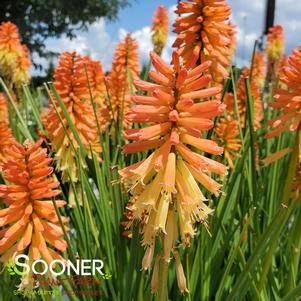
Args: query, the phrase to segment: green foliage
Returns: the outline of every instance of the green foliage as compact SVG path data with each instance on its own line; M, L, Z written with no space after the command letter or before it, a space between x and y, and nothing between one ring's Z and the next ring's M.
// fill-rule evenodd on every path
M248 79L245 81L248 99L246 125L245 129L240 129L243 145L235 166L223 180L223 193L210 202L210 207L215 209L214 215L209 219L211 237L201 223L190 248L179 250L187 279L190 294L182 295L178 290L175 275L175 263L171 261L168 273L168 285L166 289L170 300L233 301L266 301L275 300L289 301L300 300L301 290L300 258L301 236L301 213L300 202L291 200L290 193L298 155L299 138L289 133L268 141L264 138L266 127L254 132L252 118L252 96ZM150 293L151 273L141 270L141 262L144 251L140 244L139 228L135 228L131 239L122 236L123 229L119 222L124 220L123 214L128 200L127 192L119 182L118 169L138 160L137 155L125 156L121 151L122 144L121 129L118 124L113 123L99 138L103 150L102 155L103 161L99 162L92 153L91 159L86 158L88 168L84 169L80 164L80 195L75 195L77 206L65 208L63 214L70 217L70 226L73 230L65 234L68 247L65 257L73 260L78 256L82 258L100 258L104 260L106 274L113 276L109 279L102 279L99 285L84 286L65 281L56 300L63 300L63 291L94 290L101 290L102 297L76 294L67 296L73 301L114 300L152 301L157 298ZM42 93L25 88L21 102L25 104L21 109L13 107L16 114L15 127L22 139L36 137L36 128L43 130L39 113L43 104ZM7 272L0 276L0 294L0 300L22 300L11 294L19 280L17 276L10 277ZM256 165L256 156L262 159L278 150L288 147L293 148L293 153L267 166ZM47 86L47 91L51 90L53 97L56 97L76 139L79 138L63 103L52 86ZM265 120L270 119L274 113L266 107L265 112ZM235 69L228 85L236 87ZM69 185L62 183L62 189L67 199ZM265 98L265 102L273 96L271 91ZM79 206L79 199L83 200L83 205ZM87 156L81 149L81 156ZM259 143L259 151L254 148ZM36 296L39 301L45 298ZM57 171L56 175L60 180L60 175ZM46 89L42 92L46 95Z

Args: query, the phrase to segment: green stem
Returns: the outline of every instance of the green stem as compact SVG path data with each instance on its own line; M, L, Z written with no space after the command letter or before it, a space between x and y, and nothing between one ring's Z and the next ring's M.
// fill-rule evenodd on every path
M159 283L158 292L157 301L167 301L168 299L168 264L164 259L160 259L159 268Z

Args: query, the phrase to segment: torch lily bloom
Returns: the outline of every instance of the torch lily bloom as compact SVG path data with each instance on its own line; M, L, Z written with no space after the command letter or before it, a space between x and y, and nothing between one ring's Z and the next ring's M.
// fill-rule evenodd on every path
M28 84L31 78L31 73L30 75L29 69L31 66L31 62L28 50L26 45L22 44L22 53L18 56L15 70L14 71L12 80L15 85L19 88L24 84Z
M164 47L165 47L168 38L169 26L169 19L168 12L167 8L161 5L159 6L158 6L154 14L153 20L152 31L152 41L154 48L154 52L158 54L160 56Z
M269 61L271 62L275 62L279 61L282 56L284 52L285 47L284 36L284 31L282 26L280 25L276 25L274 26L269 28L269 30L267 36L267 41L266 52L268 56Z
M301 119L301 71L300 67L301 55L301 46L299 46L293 50L291 55L288 60L288 65L282 69L284 76L280 79L281 83L285 84L290 90L276 89L274 99L276 100L268 105L273 108L280 111L282 113L267 123L272 127L272 131L266 134L266 138L271 138L279 135L285 131L295 131L299 128Z
M207 60L213 61L210 70L210 74L212 74L214 82L220 83L228 74L228 69L233 51L234 31L233 25L229 24L231 11L230 7L225 0L191 0L188 2L180 1L175 12L179 15L174 24L174 32L178 34L177 38L172 47L178 48L179 55L184 59L187 68L194 66L198 61L203 62Z
M10 81L11 81L14 71L16 67L17 59L22 53L22 47L20 41L17 26L10 22L2 22L0 26L0 64L2 72L4 77Z
M91 156L90 145L97 158L102 148L98 142L98 130L94 112L90 97L89 87L87 77L88 76L92 90L94 94L93 71L90 61L73 52L70 53L66 52L61 55L58 65L55 70L54 80L53 84L64 104L76 129L82 143L88 155ZM52 97L58 111L58 114L50 101L50 109L43 114L43 121L53 148L58 167L62 172L63 180L68 181L77 182L78 178L78 163L76 163L76 155L74 151L78 150L79 146L55 97ZM64 134L66 129L68 135ZM62 123L59 119L62 118ZM69 137L72 143L69 142Z
M221 145L224 149L224 155L229 164L230 168L234 168L233 158L238 157L238 154L241 147L241 141L239 138L239 128L238 121L233 119L231 119L233 118L229 116L226 118L221 118L215 128L215 132L217 136L217 140L219 141Z
M0 247L1 261L6 262L17 255L28 251L29 257L34 260L43 259L49 264L55 259L64 260L59 252L64 252L67 247L67 243L62 237L64 233L59 220L55 207L59 208L64 206L66 202L61 200L54 200L61 192L58 188L60 182L55 182L51 176L53 168L48 166L52 160L47 157L46 149L41 148L42 139L35 144L27 141L22 145L11 139L10 145L6 148L7 160L2 166L4 178L11 184L5 185L0 185L0 197L6 206L6 208L0 210ZM68 219L61 215L61 222L66 223Z
M279 25L277 25L270 28L267 37L267 42L266 51L268 58L268 71L267 78L269 82L273 82L278 78L277 73L280 60L284 53L285 48L284 33L283 27Z
M110 73L107 78L108 87L113 113L113 117L115 121L120 121L129 110L130 106L131 84L134 80L138 78L140 70L139 61L138 49L138 45L136 41L132 38L128 33L124 41L118 44L115 50L112 66Z
M161 236L164 241L164 260L169 262L171 253L176 245L179 235L183 244L187 246L190 242L190 238L196 234L194 223L201 222L207 227L206 218L213 212L206 204L206 200L198 184L199 183L213 194L218 194L220 189L221 185L210 177L210 173L225 175L228 169L222 164L206 157L205 153L221 155L224 150L214 141L202 138L202 134L213 127L213 123L211 119L222 114L225 107L220 101L215 99L221 91L221 87L206 88L210 82L211 75L203 75L211 65L211 61L207 61L193 69L183 67L177 52L173 53L172 66L168 65L153 51L150 55L152 63L156 71L150 71L149 75L154 83L138 80L133 83L137 89L147 91L148 95L133 95L132 100L135 104L125 116L126 120L130 122L146 122L150 125L145 127L125 130L124 137L135 142L124 147L124 153L133 153L151 149L155 149L149 157L142 161L127 167L119 171L122 179L131 183L130 191L132 195L129 207L133 214L133 219L142 222L142 244L147 248L142 266L146 269L150 268L154 252L157 237ZM184 289L182 273L181 278L181 289ZM198 149L200 153L194 152L190 147Z

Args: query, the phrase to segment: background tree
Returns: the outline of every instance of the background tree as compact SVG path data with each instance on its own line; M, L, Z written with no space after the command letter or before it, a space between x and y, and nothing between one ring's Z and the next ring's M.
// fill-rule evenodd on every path
M74 37L77 30L85 30L89 24L94 22L101 17L105 17L111 20L116 19L119 9L125 7L130 2L127 0L18 0L14 1L10 0L0 0L0 21L10 21L16 24L18 27L22 42L26 44L30 50L31 54L35 53L40 56L47 57L56 54L45 49L45 40L50 37L59 37L64 33L70 38Z

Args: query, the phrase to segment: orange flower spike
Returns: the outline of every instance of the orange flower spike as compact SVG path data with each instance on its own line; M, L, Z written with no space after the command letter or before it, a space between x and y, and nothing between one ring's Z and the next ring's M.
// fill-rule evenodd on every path
M280 110L281 114L268 122L271 127L272 127L272 131L266 134L266 138L271 138L279 135L285 131L295 131L299 128L301 119L301 99L300 95L301 91L301 75L300 70L301 62L301 46L299 46L293 50L291 55L288 60L287 66L283 68L283 77L280 79L281 83L289 87L289 90L280 89L276 89L274 99L275 101L269 104L273 109Z
M22 53L18 56L17 61L16 67L13 74L12 80L15 85L19 88L21 88L23 84L24 85L28 84L30 82L31 76L29 69L31 66L31 62L28 50L26 45L22 44Z
M0 210L0 227L5 227L0 236L0 245L1 261L5 262L11 257L13 257L24 252L28 248L35 247L36 258L44 258L49 262L54 257L48 254L55 254L60 251L65 251L67 246L66 242L60 237L63 233L56 212L53 202L57 203L58 207L64 206L65 202L49 200L61 193L57 188L60 184L54 181L50 176L53 170L49 165L51 159L47 158L46 150L41 149L42 140L34 144L28 141L21 145L14 141L6 147L12 151L8 152L6 163L2 164L4 179L12 183L8 185L0 185L0 196L8 207ZM34 240L38 240L42 243L37 244ZM66 222L66 218L62 217L63 222Z
M154 51L150 56L155 70L151 73L155 84L139 80L135 80L136 87L148 92L148 96L136 95L132 96L133 101L137 103L126 116L127 121L145 122L146 115L150 117L148 126L144 127L124 130L125 139L134 140L134 142L124 146L124 152L129 153L153 149L157 149L146 159L119 171L121 178L131 184L130 190L132 195L130 202L131 219L138 220L143 224L142 232L143 236L142 243L146 248L146 253L143 264L144 268L150 268L150 264L154 254L155 238L162 235L166 244L164 252L166 261L169 261L169 255L176 244L178 235L176 229L169 231L180 222L182 242L186 244L190 237L195 234L194 225L196 221L203 222L206 226L206 218L212 211L204 204L205 198L198 186L197 181L212 193L218 194L221 185L209 177L210 172L222 175L227 174L227 169L224 165L195 152L187 146L193 146L204 152L217 155L222 153L223 148L218 146L214 141L200 138L201 132L212 128L213 124L211 119L222 114L225 108L224 104L213 98L221 92L221 87L207 88L211 76L203 75L211 65L208 61L192 70L182 66L178 55L174 52L172 61L173 66L167 65ZM173 211L174 202L179 211ZM174 218L172 214L178 214L180 218Z
M74 52L65 52L60 57L58 65L55 70L54 79L53 84L65 105L78 133L87 153L90 155L90 144L97 158L102 149L98 142L98 132L97 125L90 97L89 85L87 80L86 71L89 79L92 95L96 93L95 88L95 78L93 74L93 67L88 59L82 57ZM63 128L55 109L50 102L50 109L43 115L43 121L53 148L58 167L62 172L64 181L70 180L77 183L78 175L78 170L75 155ZM75 138L54 96L53 98L64 124L75 149L79 147Z
M0 26L0 64L4 77L11 81L17 62L17 58L22 55L22 47L20 41L17 26L10 22L2 22Z
M152 41L154 48L154 52L158 54L160 56L166 44L168 38L169 28L169 19L168 12L167 8L161 5L159 6L158 6L155 12L153 17L152 34Z
M237 121L228 116L227 118L221 118L215 129L214 129L217 136L217 141L219 141L224 148L224 155L229 164L230 168L234 168L233 158L237 157L239 151L241 147L241 142L239 138L239 126Z
M8 113L7 98L4 93L0 93L0 122L4 122L7 123L9 122L8 117Z
M284 36L284 31L282 26L280 25L276 25L274 26L269 28L269 31L267 35L267 43L266 50L268 57L269 61L274 63L279 61L282 56L284 52L285 47Z
M12 131L7 122L0 122L0 165L6 161L6 149L11 143L12 138L13 140L13 136Z
M174 24L174 32L178 34L177 38L172 47L178 48L178 52L184 60L187 67L191 67L195 65L199 59L202 62L209 60L213 61L209 73L212 74L213 78L216 83L220 83L228 74L228 68L230 64L230 60L233 53L233 45L235 42L235 26L229 23L231 9L225 0L191 0L190 3L180 1L175 12L179 15Z
M261 88L263 87L266 74L266 65L263 52L255 52L254 56L253 67L252 76L252 80L254 79L259 88Z
M109 94L112 104L113 116L116 121L123 117L129 110L130 104L130 96L131 92L130 87L130 82L138 78L140 70L139 61L138 49L138 45L136 41L128 34L123 42L120 42L116 47L113 59L112 67L110 73L107 78Z

